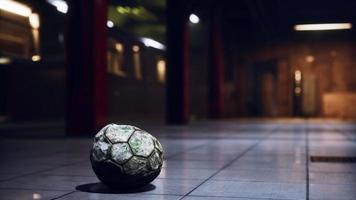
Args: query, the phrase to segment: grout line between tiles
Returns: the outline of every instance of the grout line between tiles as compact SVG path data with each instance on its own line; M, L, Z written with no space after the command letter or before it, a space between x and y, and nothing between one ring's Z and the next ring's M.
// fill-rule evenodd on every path
M255 197L251 198L253 197L241 197L225 196L219 196L217 195L212 197L225 198L229 198L238 200L239 199L247 200L252 199L250 200L254 199L253 200L259 199L257 200L272 200L271 198ZM196 195L189 195L189 197L210 197L212 196ZM292 199L287 199L273 198L273 200L290 200Z
M190 194L195 190L208 181L217 174L228 167L233 163L239 159L243 156L249 151L251 150L264 140L265 140L271 135L274 130L278 130L278 128L273 128L273 129L268 131L266 134L266 136L262 138L254 144L253 144L244 151L239 154L233 159L225 165L210 176L202 182L197 186L192 189L192 190L187 193L181 198L178 200L181 200Z
M51 199L52 200L54 200L59 199L63 197L71 194L76 192L77 191L73 191L69 192L65 194L59 196Z
M49 171L63 167L69 166L75 164L82 162L84 161L76 161L76 162L64 164L65 165L61 165L49 168L37 171L24 174L13 177L6 179L1 180L0 182L4 182L20 178L32 175L36 175L36 174L44 172Z

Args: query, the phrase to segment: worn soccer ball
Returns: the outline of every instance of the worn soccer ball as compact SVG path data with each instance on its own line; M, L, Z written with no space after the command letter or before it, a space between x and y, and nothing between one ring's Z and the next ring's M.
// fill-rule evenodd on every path
M161 170L163 162L163 150L159 141L149 133L134 126L126 125L109 124L97 133L94 139L94 143L90 154L90 158L93 170L101 182L110 187L126 189L141 187L153 181L159 174Z

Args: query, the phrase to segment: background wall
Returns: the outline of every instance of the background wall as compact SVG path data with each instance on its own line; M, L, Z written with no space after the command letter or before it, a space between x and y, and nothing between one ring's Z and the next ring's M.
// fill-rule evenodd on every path
M253 111L248 109L249 99L249 91L254 83L248 75L252 72L247 71L260 63L275 61L275 65L277 72L275 76L276 88L276 105L274 114L268 116L292 116L297 114L295 102L292 101L298 101L293 90L294 74L296 70L300 70L302 74L302 91L300 99L301 103L301 112L303 116L324 117L347 117L356 118L356 113L351 109L346 109L353 106L353 102L344 98L356 96L356 80L353 74L356 74L355 43L349 40L328 41L308 41L304 42L294 41L265 46L253 47L254 50L247 50L238 52L239 59L236 65L236 82L237 86L239 110L241 116L254 115ZM267 66L259 66L263 68ZM341 109L340 105L343 105Z

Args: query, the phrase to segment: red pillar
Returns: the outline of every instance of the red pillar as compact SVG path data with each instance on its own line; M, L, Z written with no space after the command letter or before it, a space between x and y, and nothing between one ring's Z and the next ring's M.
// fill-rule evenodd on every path
M68 20L67 49L67 102L66 125L66 133L69 135L88 135L92 134L106 123L107 101L106 67L107 37L106 29L107 13L107 0L73 0L69 2Z
M209 85L208 108L208 118L221 118L224 113L224 53L223 36L221 24L222 22L221 17L221 13L219 9L214 7L212 14L210 29L211 36L210 37L210 58L209 81Z
M166 120L168 124L186 124L189 120L189 37L188 20L189 14L187 10L187 0L167 0L167 64L166 99Z

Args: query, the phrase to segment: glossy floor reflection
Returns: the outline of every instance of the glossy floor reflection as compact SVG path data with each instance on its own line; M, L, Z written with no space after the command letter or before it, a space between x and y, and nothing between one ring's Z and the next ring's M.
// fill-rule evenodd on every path
M188 126L164 126L148 124L146 126L138 125L159 138L165 149L165 160L164 167L159 177L154 181L149 189L132 192L112 192L104 189L97 191L81 189L87 186L103 188L93 173L89 161L89 151L91 144L91 138L74 138L37 136L15 137L0 135L0 196L0 200L17 199L128 199L155 199L215 200L240 199L293 199L347 200L356 199L356 163L335 163L311 162L308 157L312 155L323 156L356 156L356 124L328 120L283 120L237 121L233 120L214 122L195 122Z

